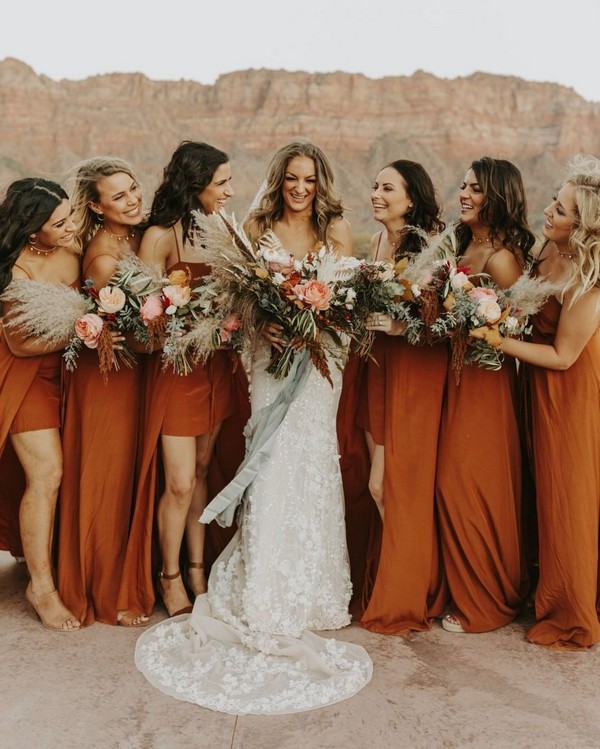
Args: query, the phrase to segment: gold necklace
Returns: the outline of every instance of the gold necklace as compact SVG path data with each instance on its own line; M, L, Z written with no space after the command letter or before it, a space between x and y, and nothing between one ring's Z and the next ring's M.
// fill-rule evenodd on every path
M103 226L101 226L101 230L112 238L118 240L118 241L132 239L135 237L135 232L133 229L125 234L114 234L109 231Z
M486 244L490 242L490 238L489 234L485 240L481 238L477 237L474 235L472 235L472 241L473 241L477 244L482 245L480 244L486 243Z
M577 256L577 252L561 252L557 247L556 254L557 254L562 257L571 259Z
M35 247L36 246L28 242L27 248L29 251L39 256L43 256L50 255L57 251L59 247L57 246L48 250L41 250Z

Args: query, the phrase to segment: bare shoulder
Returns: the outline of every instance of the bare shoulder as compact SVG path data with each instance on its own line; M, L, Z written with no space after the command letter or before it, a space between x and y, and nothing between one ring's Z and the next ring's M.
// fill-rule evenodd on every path
M336 251L341 255L347 256L352 255L353 247L353 240L350 222L345 217L340 217L331 224L329 232L329 237Z
M172 227L152 226L145 231L140 244L138 255L142 261L151 264L158 264L165 266L169 257L177 248L176 238Z
M514 253L506 247L501 247L490 255L486 263L484 270L500 288L507 288L515 283L522 274L523 270Z

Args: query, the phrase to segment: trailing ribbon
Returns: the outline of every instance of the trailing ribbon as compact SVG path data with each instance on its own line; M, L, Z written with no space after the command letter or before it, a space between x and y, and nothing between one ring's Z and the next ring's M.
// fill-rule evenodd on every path
M311 364L309 352L305 350L296 354L282 388L276 398L271 404L260 409L250 417L244 431L246 442L246 452L245 457L235 477L207 506L198 521L207 524L214 520L222 527L229 527L233 522L236 510L242 502L246 492L256 477L264 461L269 457L279 429L291 405L301 392L311 371Z

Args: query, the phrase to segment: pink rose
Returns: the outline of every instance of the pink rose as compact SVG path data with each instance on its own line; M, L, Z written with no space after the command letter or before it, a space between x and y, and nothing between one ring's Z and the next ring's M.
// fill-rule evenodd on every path
M469 291L469 297L472 299L477 301L482 300L490 300L497 301L497 296L496 292L492 289L485 287L476 287Z
M497 323L502 314L501 308L497 302L490 298L485 298L480 301L478 307L478 314L482 316L488 324L492 324Z
M140 309L140 315L145 325L147 326L162 315L164 310L161 298L154 295L150 295L145 300Z
M166 311L168 314L172 314L177 310L175 309L185 306L190 301L191 295L191 290L189 286L170 285L163 288L163 294L167 301L167 307Z
M230 333L240 329L242 325L242 320L237 314L233 313L226 317L223 321L221 328L229 333Z
M75 323L75 333L89 349L96 349L98 345L98 340L104 324L101 318L97 315L93 313L88 313L77 319Z
M310 305L315 309L322 311L328 309L333 293L331 289L323 282L317 279L313 279L305 283L296 285L293 289L298 298Z
M125 305L126 301L126 297L124 293L120 288L116 287L105 286L98 291L98 303L100 308L105 312L109 314L119 312Z

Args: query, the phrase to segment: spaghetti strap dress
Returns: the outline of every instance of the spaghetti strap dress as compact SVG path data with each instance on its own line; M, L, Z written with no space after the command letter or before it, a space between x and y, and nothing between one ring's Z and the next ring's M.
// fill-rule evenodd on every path
M59 428L61 421L61 351L27 357L17 357L11 351L0 323L0 550L10 551L13 556L22 556L19 521L19 507L25 488L25 479L22 469L10 442L10 434Z
M214 351L205 365L197 365L187 376L178 375L170 368L163 368L159 351L147 356L141 422L139 456L139 476L131 529L120 585L119 608L150 616L155 601L154 582L159 563L156 550L155 505L163 489L159 446L161 435L182 436L197 436L211 432L221 423L222 427L217 439L208 477L209 497L217 493L233 476L243 457L244 448L243 429L250 410L246 375L238 356L226 350ZM205 563L209 566L233 536L233 529L221 529L213 524L207 528L205 547ZM182 261L179 245L177 241L178 261L166 271L183 270L189 275L192 284L210 273L210 267L203 263Z
M129 532L135 484L135 471L142 375L139 364L110 371L106 382L100 370L97 351L82 347L75 371L66 374L64 423L63 430L63 477L59 497L58 589L62 599L84 627L97 621L107 624L117 624L118 596ZM83 280L86 269L84 259Z
M536 623L526 633L530 642L556 649L569 650L585 649L600 641L599 535L600 515L600 329L598 329L573 365L563 372L529 365L526 373L531 395L532 439L539 533L539 579L535 596ZM555 338L562 305L552 296L534 319L534 343L549 343Z

